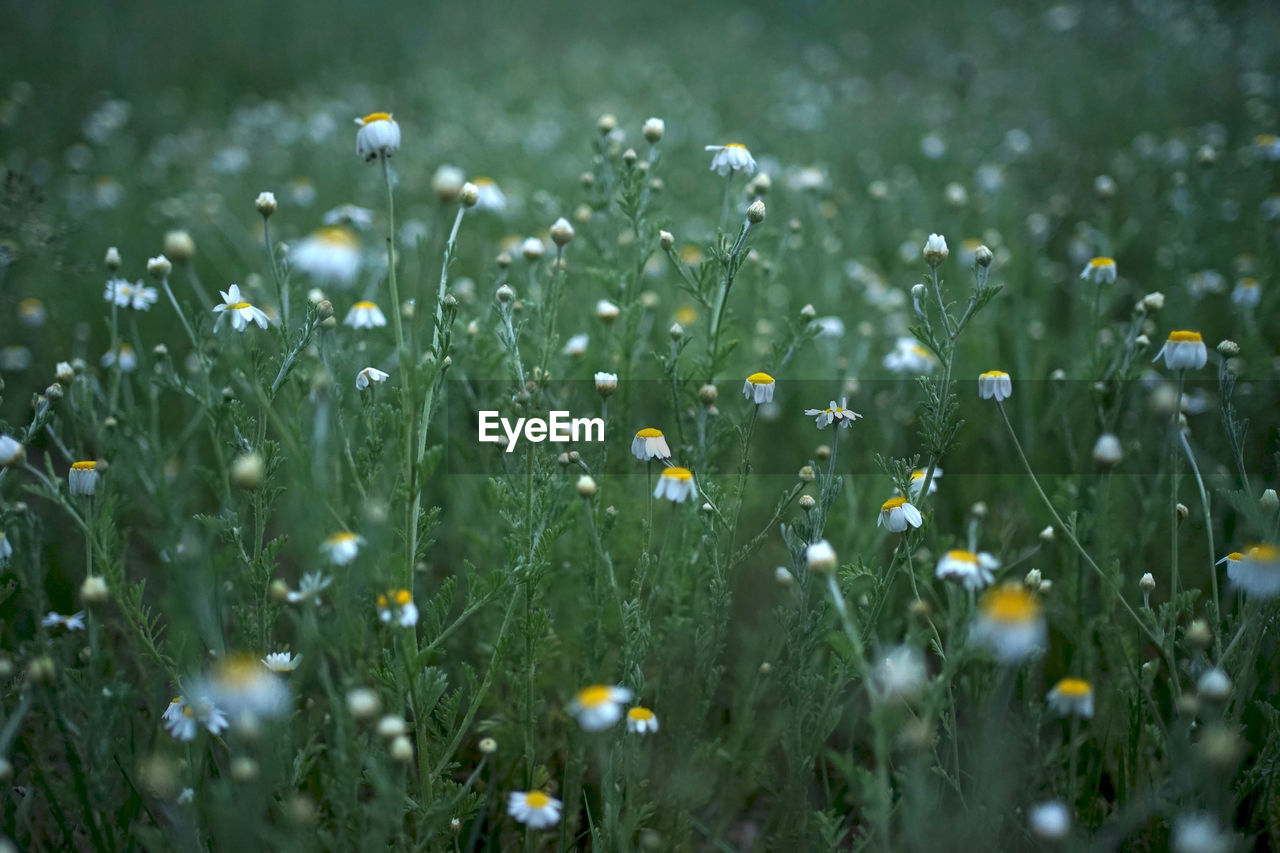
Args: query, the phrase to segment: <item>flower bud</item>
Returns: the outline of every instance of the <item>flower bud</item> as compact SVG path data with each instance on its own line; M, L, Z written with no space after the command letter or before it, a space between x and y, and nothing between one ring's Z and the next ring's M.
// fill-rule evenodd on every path
M917 303L924 299L927 293L927 287L922 283L917 283L911 287L911 294L913 301L917 302Z
M265 466L261 455L255 452L248 452L240 455L234 459L231 465L231 480L239 488L246 490L253 490L259 488L263 483L265 472Z
M21 465L25 459L25 447L21 443L9 436L0 435L0 468L16 467Z
M265 218L269 217L277 211L277 201L273 192L267 191L262 191L257 197L255 201L255 207L258 213Z
M993 253L991 249L985 245L981 245L974 251L974 260L978 267L983 268L989 268L993 259Z
M498 745L495 739L491 737L484 737L479 741L478 746L479 751L484 755L492 755L497 751Z
M805 494L800 497L798 501L798 506L803 510L807 512L813 509L816 503L815 499L811 495Z
M801 468L798 474L799 479L803 482L808 483L814 482L816 478L816 473L811 466L806 465Z
M570 242L573 238L575 233L573 227L566 218L560 217L552 225L550 231L550 235L556 246L562 248Z
M1235 342L1229 339L1225 339L1216 346L1217 351L1222 355L1229 358L1238 355L1240 350L1239 345Z
M645 139L651 144L655 144L661 140L665 132L665 124L663 119L652 117L645 121L642 129L642 133Z
M838 559L836 553L827 540L823 539L808 546L805 553L807 567L812 571L819 573L826 573L833 572L838 566Z
M1280 508L1280 497L1275 489L1268 488L1262 494L1259 500L1259 504L1260 508L1267 512L1273 513Z
M381 708L381 699L374 690L363 687L351 689L346 695L346 705L349 712L355 719L368 719L378 714Z
M172 271L172 264L166 256L162 255L148 259L146 267L147 273L158 280L167 278Z
M790 586L794 581L794 577L787 568L779 566L775 569L774 574L775 582L782 586Z
M412 744L408 737L402 734L395 737L392 741L389 753L391 758L398 763L406 763L412 760L414 756L414 752Z
M80 589L81 600L90 605L102 604L110 599L110 591L104 579L100 576L90 575L83 582Z
M180 263L188 261L194 256L196 249L195 243L189 232L182 230L175 230L167 233L164 239L164 255L173 261Z
M115 272L120 268L122 261L119 251L117 247L112 246L107 249L104 260L105 265L109 272Z
M1141 305L1147 312L1152 313L1160 311L1164 306L1165 298L1163 293L1157 291L1146 294L1141 301Z
M659 243L660 247L663 251L667 251L671 250L674 244L674 237L671 232L664 230L660 230L659 235Z
M268 591L270 600L276 603L284 603L288 600L288 596L290 591L287 583L280 579L275 579L270 583Z
M1206 649L1212 644L1213 638L1210 627L1204 619L1195 619L1188 627L1186 631L1186 640L1191 647L1202 650Z
M603 322L607 324L611 323L620 315L620 310L617 305L608 300L599 300L596 304L596 309L597 317Z
M1148 594L1155 590L1156 586L1156 582L1151 572L1146 572L1141 577L1139 581L1139 586L1144 594Z
M505 304L511 302L515 296L514 290L508 284L503 284L496 290L496 298L499 303Z
M757 199L749 205L746 216L749 223L756 224L763 222L766 216L766 207L762 200Z
M923 254L926 261L930 266L935 268L947 259L949 252L945 238L939 234L934 233L929 236L923 250Z
M1049 543L1055 540L1055 529L1051 524L1041 530L1039 537L1044 543Z
M462 206L466 208L474 207L478 203L479 197L479 191L475 184L466 181L461 188L458 194L458 199Z
M626 166L631 167L635 165L638 159L638 155L634 148L627 148L624 152L622 158L623 162Z
M1103 433L1098 437L1093 448L1092 453L1095 463L1104 468L1113 468L1123 460L1123 451L1121 443L1118 437L1111 433Z
M1028 588L1034 591L1041 588L1043 581L1042 573L1039 569L1033 568L1027 572L1024 578L1024 585Z
M672 324L669 330L669 335L673 341L678 341L683 337L684 331L683 326L677 322Z
M589 498L595 495L597 489L597 485L595 481L591 476L584 474L578 479L576 487L579 495L584 498Z
M603 135L607 135L617 128L617 119L612 113L605 113L600 116L597 121L597 129Z
M1179 524L1186 519L1189 514L1189 508L1184 504L1180 502L1175 505L1175 511L1177 518Z
M718 390L716 386L711 384L705 384L699 388L698 395L701 402L708 406L714 404L718 399Z

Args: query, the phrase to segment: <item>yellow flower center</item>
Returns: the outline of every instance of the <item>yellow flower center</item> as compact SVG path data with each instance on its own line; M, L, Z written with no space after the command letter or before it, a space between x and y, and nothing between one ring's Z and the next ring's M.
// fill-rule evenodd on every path
M658 438L663 437L664 434L660 430L653 428L645 428L638 431L636 435L640 438Z
M911 353L919 357L927 359L931 359L932 355L929 350L918 344L913 344L910 349Z
M1064 678L1056 684L1055 691L1061 696L1071 698L1083 698L1089 696L1092 692L1092 688L1089 682L1085 680L1077 678Z
M962 241L961 245L963 249L970 252L974 251L982 245L981 239L969 238Z
M648 721L654 719L654 713L649 709L639 706L631 708L628 712L628 718L635 721Z
M959 561L974 564L978 562L977 555L972 551L957 549L949 550L946 555L947 559Z
M704 259L704 255L698 247L691 245L686 245L681 247L678 253L679 259L686 263L693 264L701 263ZM696 318L696 311L694 315Z
M1259 285L1256 279L1252 277L1243 277L1238 282L1239 286L1248 289L1256 289Z
M546 808L550 801L549 796L539 791L526 792L525 801L527 806L532 809L539 810Z
M1007 372L996 370L988 371L981 374L981 378L994 379L1008 376Z
M891 510L902 506L907 503L906 499L900 496L896 496L885 501L882 505L882 512Z
M684 306L676 310L675 317L676 321L684 325L690 325L696 321L698 317L697 310L690 306ZM690 263L695 263L700 262L701 258L700 256L695 260L684 259Z
M1036 597L1019 584L1008 584L991 590L984 595L980 606L985 616L994 621L1002 623L1025 623L1040 615L1041 607Z
M184 706L182 709L182 713L184 717L190 718L194 716L194 709L190 706Z
M1199 332L1184 330L1176 330L1169 333L1168 340L1171 342L1183 342L1202 343L1202 337Z
M348 531L342 531L333 534L326 539L326 544L333 545L338 545L354 541L357 535Z
M738 143L727 143L723 148L730 149L728 148L745 150L746 149L745 145Z
M482 176L476 178L471 182L479 187L493 186L496 183L490 178Z
M220 662L217 668L217 676L220 681L233 688L242 688L253 683L261 674L261 665L259 661L251 656L243 654L237 654Z
M39 299L33 298L22 299L18 304L19 313L24 316L28 316L39 313L43 308L43 304Z
M1267 146L1275 144L1278 140L1277 136L1270 134L1259 134L1255 136L1255 143L1262 146Z
M757 372L750 375L746 381L754 385L772 385L774 382L774 378L769 374L762 372Z
M1089 261L1091 267L1096 268L1110 267L1115 265L1114 259L1107 257L1095 257Z
M412 599L410 591L403 588L395 592L394 597L396 604L402 607L410 603Z
M78 461L73 463L71 467L74 470L89 470L91 471L96 469L96 461Z
M577 695L577 703L583 707L590 709L602 706L610 701L611 689L605 685L592 685L580 690Z
M362 300L357 302L353 306L354 309L365 310L378 310L378 306L374 302Z
M391 121L392 117L390 113L386 112L375 112L367 115L360 120L364 126L377 121Z
M1247 556L1252 560L1273 561L1280 557L1280 551L1274 545L1266 544L1256 544L1247 549Z
M327 226L319 229L315 232L315 237L321 242L331 246L346 247L353 247L357 246L357 240L353 232L341 226Z
M1232 561L1240 561L1246 558L1244 556L1241 552L1232 552L1227 555L1227 560Z
M923 469L916 469L912 471L910 478L913 481L921 480L925 477L926 471Z
M379 594L376 599L376 604L379 609L385 609L388 604L388 600L386 596L382 594Z
M692 480L692 474L689 469L681 467L669 467L664 470L662 476L665 478L675 479L684 482Z
M243 301L239 302L233 303L226 305L227 310L238 310L252 308L251 303Z

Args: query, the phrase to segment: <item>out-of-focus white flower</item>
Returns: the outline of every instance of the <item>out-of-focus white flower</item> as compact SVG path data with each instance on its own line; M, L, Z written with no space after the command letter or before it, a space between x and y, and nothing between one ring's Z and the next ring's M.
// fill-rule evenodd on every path
M569 703L568 710L574 715L582 729L589 731L600 731L611 727L616 724L622 715L622 705L632 699L633 692L625 687L596 684L586 687L578 691L573 700Z
M68 474L68 481L69 493L74 496L91 496L95 493L97 480L99 475L97 469L97 461L77 461L72 464Z
M1047 694L1046 699L1052 709L1062 716L1074 715L1084 718L1092 718L1094 711L1094 694L1092 686L1087 680L1069 677L1061 679Z
M359 242L354 232L344 227L335 225L320 228L293 244L288 255L290 265L324 284L332 283L341 287L349 287L358 277L360 266L360 255Z
M1249 546L1244 553L1232 552L1217 563L1226 563L1228 579L1237 587L1253 598L1263 600L1280 596L1280 549L1268 543L1262 543Z
M1052 800L1035 804L1030 809L1028 815L1029 827L1034 834L1044 840L1060 840L1066 837L1070 830L1071 822L1070 814L1065 804L1058 800Z
M882 363L886 369L899 374L931 374L937 365L937 357L914 338L903 336L896 339L894 350L885 356Z
M935 573L937 578L956 581L971 590L982 589L994 581L993 570L999 567L999 561L987 552L976 552L960 549L954 549L946 552L938 562Z
M572 357L580 357L586 353L589 342L589 336L584 333L571 336L563 347L562 354Z
M812 571L823 574L833 572L838 566L838 558L835 550L827 540L822 539L807 545L805 552L805 559L807 568Z
M478 192L478 199L475 206L480 210L494 212L504 212L508 205L508 199L496 183L490 177L476 177L472 182Z
M407 589L402 588L389 590L384 594L378 594L376 601L379 619L385 623L394 622L402 627L413 627L418 620L419 611L412 599L412 593Z
M6 563L13 553L13 548L7 537L6 533L0 529L0 564Z
M517 791L509 794L507 812L510 817L532 829L544 829L555 825L560 821L562 805L561 801L540 791L525 792Z
M219 660L209 675L197 681L193 687L193 693L207 697L218 707L224 710L233 722L247 726L259 719L275 717L285 713L291 705L290 691L284 681L258 659L246 654L235 654Z
M225 712L214 704L212 700L203 696L195 703L189 703L180 695L171 701L162 715L162 721L167 732L174 738L181 741L190 741L194 739L201 724L213 735L219 735L229 727L229 721Z
M1117 275L1117 268L1115 260L1109 257L1094 257L1085 265L1080 275L1081 279L1099 283L1115 283Z
M399 150L401 142L401 133L398 125L389 112L375 112L354 120L358 127L356 145L357 155L368 162L379 156L389 156Z
M927 670L923 656L918 649L904 644L890 651L877 662L872 673L872 689L877 699L883 703L893 703L908 700L917 695L924 685L927 678Z
M358 329L369 329L386 326L387 322L385 316L376 303L365 300L355 302L343 321L345 325Z
M334 565L349 565L359 553L359 549L365 542L364 538L350 531L339 531L326 538L320 547L322 551Z
M50 610L41 621L42 627L60 627L68 631L85 629L85 611L81 611L68 615L62 615Z
M657 717L651 709L641 706L636 706L629 709L627 713L627 731L638 734L656 733L659 729L659 723Z
M15 466L21 463L25 456L25 447L15 439L9 436L0 435L0 468Z
M294 655L289 652L273 652L266 655L261 661L263 665L273 672L278 673L285 673L294 671L297 667L302 659L301 655Z
M363 229L367 228L372 224L373 214L371 209L348 203L338 206L326 212L321 219L325 225L351 225Z
M1047 631L1040 603L1035 594L1020 583L1011 583L992 588L983 595L970 635L973 641L989 649L1002 664L1016 664L1042 651L1046 643Z
M682 503L695 493L696 487L692 473L689 469L672 465L663 469L652 497L660 499L666 498L675 503Z
M1180 815L1175 821L1172 842L1173 853L1227 853L1231 848L1230 840L1213 817L1206 814Z
M311 601L319 603L319 596L332 582L332 578L327 576L320 572L305 573L300 582L298 590L291 590L286 593L286 601L296 604Z
M118 365L120 370L127 373L135 370L138 364L138 357L132 345L125 343L121 343L117 351L108 350L100 358L100 365L109 368Z
M1256 278L1250 277L1242 277L1237 282L1231 294L1231 302L1238 307L1246 310L1256 308L1261 300L1261 288Z
M389 374L371 366L359 370L355 382L356 390L364 390L373 384L385 382L388 378Z
M705 151L715 152L711 162L710 169L723 176L728 176L732 173L741 172L750 175L756 171L757 165L749 150L743 145L736 143L731 143L724 145L705 145Z

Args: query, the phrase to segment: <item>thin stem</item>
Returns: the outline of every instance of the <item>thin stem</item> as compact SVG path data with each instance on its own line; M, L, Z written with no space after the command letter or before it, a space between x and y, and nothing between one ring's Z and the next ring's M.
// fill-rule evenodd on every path
M736 170L730 169L726 182L719 225L719 232L723 233L726 225L730 208L732 185Z
M404 348L404 338L401 317L400 302L395 265L394 249L395 223L393 190L389 167L389 160L384 152L379 158L386 188L389 221L387 243L388 283L392 302L393 328L397 350L403 367L407 361L407 354Z
M1206 488L1197 463L1187 440L1185 432L1178 430L1179 441L1194 475L1203 510L1209 553L1209 564L1215 623L1221 619L1219 593L1217 575L1216 554L1209 499ZM1213 633L1216 655L1221 653L1220 633L1215 627Z
M269 216L263 215L264 228L263 232L265 249L267 254L272 275L281 309L281 329L286 340L288 336L290 309L287 290L277 264L270 231Z
M443 301L446 295L448 279L448 270L452 260L456 245L457 236L466 210L466 206L460 205L455 218L444 252L436 306L432 350L440 356L443 320Z
M1171 589L1170 600L1176 602L1179 589L1178 527L1179 523L1177 508L1177 483L1178 479L1177 460L1178 451L1177 440L1170 442L1170 463L1169 467L1170 485L1170 531ZM1170 428L1175 436L1180 430L1179 421L1181 414L1185 375L1185 370L1179 370L1177 390ZM1172 616L1176 624L1177 614L1176 610L1171 610Z

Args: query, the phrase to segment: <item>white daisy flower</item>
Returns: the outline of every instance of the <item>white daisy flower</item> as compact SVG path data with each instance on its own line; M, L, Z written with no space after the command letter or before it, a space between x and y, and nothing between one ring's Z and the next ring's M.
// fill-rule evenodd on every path
M612 727L622 717L622 705L631 700L633 695L631 690L623 686L593 685L579 690L567 708L576 717L581 728L587 731L599 731Z
M695 493L696 488L692 473L689 469L676 466L663 468L653 495L654 498L665 498L670 500L674 503L682 503Z
M828 407L824 409L806 409L803 413L807 416L816 417L816 423L818 430L834 424L838 427L850 427L855 420L859 419L863 416L847 408L847 399L842 397L838 405L834 400L830 402Z
M223 304L214 306L213 311L218 315L214 325L215 332L221 324L223 318L229 316L234 329L242 333L250 322L256 323L262 330L267 328L269 320L266 314L244 299L237 284L232 283L227 291L220 292L223 299Z
M758 405L772 401L775 388L775 379L770 375L763 372L757 372L749 376L744 382L743 393L746 398Z
M585 354L589 343L589 336L583 332L570 337L563 348L562 354L572 357L579 357Z
M914 469L911 473L910 478L909 489L911 498L918 499L923 488L925 478L927 473L927 469ZM942 467L935 467L932 478L930 480L928 494L932 495L938 490L938 481L941 477L943 473Z
M607 397L613 394L617 388L618 378L616 374L604 372L596 372L593 377L596 393L603 397Z
M508 815L532 829L544 829L555 825L560 821L562 805L561 801L540 791L530 791L528 792L512 792L508 798Z
M13 555L13 548L4 531L0 529L0 564L6 561Z
M978 378L980 399L993 399L1000 402L1011 397L1011 379L1008 373L997 370L983 372Z
M386 326L387 321L383 313L375 303L367 300L363 300L355 302L343 321L345 325L358 329L368 329Z
M1242 277L1237 282L1231 294L1231 300L1233 304L1242 309L1252 309L1257 307L1261 300L1261 290L1257 279L1252 277Z
M838 567L838 559L837 554L832 545L824 538L807 546L805 552L806 566L812 571L825 574L832 572Z
M355 381L356 390L364 390L373 384L385 382L388 378L389 374L370 366L359 371Z
M1001 663L1016 664L1044 650L1047 639L1047 631L1040 603L1036 595L1018 582L992 588L985 593L980 601L978 614L971 628L970 636L973 641L989 649Z
M1054 800L1035 804L1029 809L1028 816L1029 827L1034 834L1042 839L1051 841L1064 839L1070 830L1071 822L1070 813L1067 807L1062 801Z
M320 548L334 565L348 565L357 557L360 548L365 542L364 538L350 531L339 531L327 537Z
M885 356L882 363L887 370L901 374L931 374L937 365L936 356L912 337L904 336L896 340L894 350Z
M1075 715L1086 719L1092 718L1094 710L1094 698L1092 685L1086 680L1077 678L1063 678L1048 692L1046 699L1051 708L1061 716Z
M72 464L68 474L69 493L73 496L91 496L95 493L98 474L96 461L77 461Z
M289 710L292 703L289 690L285 682L259 660L247 654L235 654L219 660L210 675L200 679L193 687L193 693L205 696L234 720L247 725L258 719L280 716Z
M355 233L349 229L341 226L328 226L316 230L293 245L288 255L290 265L322 283L332 283L342 287L349 287L357 280L361 263L359 242Z
M100 361L101 366L109 368L118 365L121 371L126 373L134 371L138 364L138 358L135 349L129 343L121 343L117 351L108 351L101 356Z
M922 524L922 515L918 509L901 496L897 496L884 501L877 520L877 526L882 526L892 532L903 532L909 527L919 528Z
M104 300L113 303L118 307L129 307L132 301L134 285L123 279L110 279L106 283L104 294Z
M660 729L658 719L651 709L641 706L636 706L628 709L626 725L628 732L639 734L655 733Z
M202 697L194 704L188 703L183 696L172 699L162 716L162 721L167 732L176 739L182 741L192 741L198 732L198 724L203 724L210 733L216 736L228 728L229 721L225 712L219 708L207 697Z
M399 150L401 142L401 133L398 125L389 112L376 112L354 120L358 127L356 145L357 155L369 162L379 156L387 157Z
M976 553L968 550L954 549L946 552L938 562L935 574L938 579L953 580L970 590L982 589L994 581L993 571L1001 565L993 556L985 552Z
M1115 260L1109 257L1093 257L1084 267L1079 277L1083 280L1087 280L1098 283L1115 283L1117 276L1117 268Z
M364 229L370 227L373 221L373 214L370 209L347 203L334 208L326 212L321 219L325 225L351 225Z
M636 433L632 443L632 452L640 461L646 461L654 458L661 459L668 459L671 455L668 444L662 431L654 428L643 428Z
M732 173L743 172L748 175L754 174L758 165L749 150L743 145L736 143L730 143L725 145L707 145L704 150L714 152L710 168L722 176L728 176Z
M411 627L416 624L420 613L412 600L411 592L407 589L397 589L393 589L377 596L376 601L379 619L385 623L395 622L402 627Z
M42 301L32 296L19 301L17 307L18 317L22 324L29 327L41 327L47 319L47 309Z
M130 307L135 310L143 311L147 310L158 301L158 292L156 288L144 285L140 280L131 290Z
M305 573L300 582L298 590L291 590L286 593L286 600L290 603L303 603L309 601L319 602L319 595L333 582L331 578L319 572Z
M62 615L50 610L40 623L44 627L60 627L66 630L85 630L85 612L81 611L68 615Z
M476 177L472 182L478 192L478 200L475 206L482 211L501 212L507 208L508 202L507 198L495 182L490 177Z
M1250 546L1244 553L1234 552L1221 559L1218 564L1226 563L1228 579L1238 588L1251 597L1263 600L1275 597L1280 594L1280 550L1273 545L1264 543Z
M1171 331L1166 342L1152 360L1152 362L1163 357L1167 369L1172 370L1197 369L1203 368L1207 362L1207 349L1199 332L1184 330Z
M273 652L266 655L261 661L263 665L273 672L278 673L285 673L295 671L303 656L299 655L295 656L289 652Z
M901 645L892 650L877 663L872 673L871 684L874 695L880 702L888 704L909 700L918 694L927 680L927 667L923 656L918 649L907 645Z

